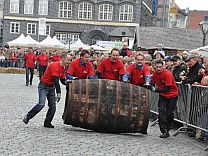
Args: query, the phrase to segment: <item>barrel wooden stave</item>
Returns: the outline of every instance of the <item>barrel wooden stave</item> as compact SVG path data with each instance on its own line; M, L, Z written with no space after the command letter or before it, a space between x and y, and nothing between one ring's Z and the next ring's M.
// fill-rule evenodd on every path
M133 85L117 81L107 80L76 80L71 83L67 92L67 96L64 119L64 123L70 125L74 126L93 130L101 132L114 133L125 133L138 132L145 133L147 130L149 119L150 92L147 89Z

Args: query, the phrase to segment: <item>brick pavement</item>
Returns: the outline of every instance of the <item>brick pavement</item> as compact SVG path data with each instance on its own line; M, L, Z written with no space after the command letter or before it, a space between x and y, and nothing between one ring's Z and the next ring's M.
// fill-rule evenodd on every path
M148 135L134 134L120 134L116 135L112 134L106 134L98 133L77 128L70 126L64 125L61 118L64 106L64 97L65 91L62 85L62 99L57 105L57 111L53 121L56 129L48 129L43 127L43 123L47 108L46 107L26 125L22 121L22 117L26 114L28 110L32 108L37 101L37 89L38 79L35 75L34 86L25 87L25 75L0 74L0 88L1 86L0 98L0 156L17 156L21 155L32 156L47 156L49 155L54 156L65 155L63 156L80 155L89 156L93 155L100 156L112 156L116 155L121 156L132 156L136 155L141 156L197 156L207 156L208 152L204 151L205 146L184 134L180 134L176 137L171 136L169 139L161 139L157 136L160 134L158 126L148 128ZM170 132L173 134L174 130Z

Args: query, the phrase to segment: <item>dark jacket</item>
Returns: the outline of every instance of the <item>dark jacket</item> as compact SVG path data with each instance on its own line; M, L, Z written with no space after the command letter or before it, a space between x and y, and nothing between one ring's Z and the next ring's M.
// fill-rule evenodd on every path
M187 76L187 69L184 63L180 63L178 66L174 67L174 70L172 71L174 78L176 82L181 82L181 78L178 76L183 72L185 77L186 74Z
M120 51L120 56L124 56L123 57L130 55L130 53L129 55L130 51L127 47L126 49L122 48Z
M203 77L198 75L200 69L204 68L197 62L196 64L189 69L189 72L187 76L187 80L186 78L183 82L182 80L182 83L187 84L194 84L196 82L200 83L202 79L202 78Z

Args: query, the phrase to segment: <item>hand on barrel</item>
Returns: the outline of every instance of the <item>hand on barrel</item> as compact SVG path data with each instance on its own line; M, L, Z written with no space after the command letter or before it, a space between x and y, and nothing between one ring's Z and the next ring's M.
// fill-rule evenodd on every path
M123 80L124 83L128 83L130 81L126 80Z
M58 102L60 101L61 97L61 93L57 93L57 95L55 101Z
M80 78L76 77L73 77L73 80L78 80Z
M149 89L153 88L152 87L149 82L146 82L144 85L145 88Z

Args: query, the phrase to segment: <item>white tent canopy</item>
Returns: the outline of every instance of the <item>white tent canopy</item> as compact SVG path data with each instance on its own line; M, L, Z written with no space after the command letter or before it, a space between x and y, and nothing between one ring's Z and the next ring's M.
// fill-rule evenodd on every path
M29 35L26 37L25 43L27 46L28 47L39 47L39 42L35 40Z
M67 46L60 41L58 40L56 36L55 35L52 39L53 41L54 46L55 44L55 48L68 49L68 46Z
M202 47L189 51L192 53L196 53L203 57L208 57L208 45L203 47Z
M44 40L40 42L40 47L44 48L48 48L61 49L68 49L68 47L59 41L56 37L55 35L52 39L50 36L47 36Z
M44 48L54 48L53 40L52 39L49 34L44 40L40 42L40 46Z
M26 43L26 36L25 38L24 34L21 34L19 37L9 42L6 43L11 47L26 47L25 41Z
M70 50L78 50L80 48L86 49L90 47L88 45L83 43L79 38L74 44L70 44Z

